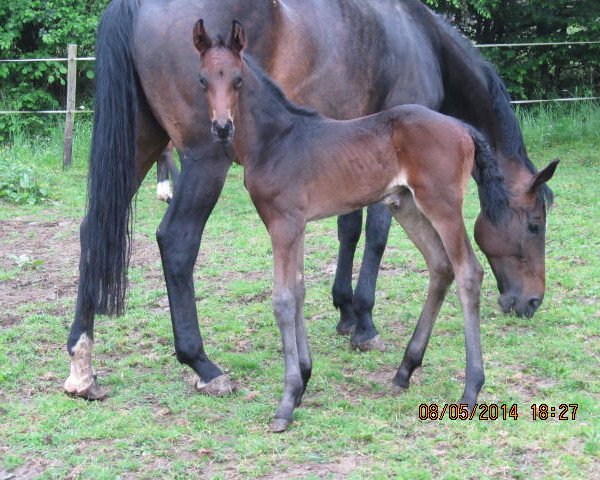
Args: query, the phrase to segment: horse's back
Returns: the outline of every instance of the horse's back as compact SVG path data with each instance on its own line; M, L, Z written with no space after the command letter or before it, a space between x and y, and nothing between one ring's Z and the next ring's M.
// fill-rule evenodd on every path
M312 107L333 118L353 118L378 111L387 106L414 101L435 108L442 102L442 83L438 62L432 44L418 24L411 2L391 0L364 2L360 0L285 0L250 2L235 0L170 0L143 0L137 16L133 36L135 65L140 83L151 110L178 148L210 140L206 117L206 107L198 81L198 57L192 42L192 31L195 21L202 17L210 31L225 38L234 18L243 24L248 35L248 50L280 85L294 102Z

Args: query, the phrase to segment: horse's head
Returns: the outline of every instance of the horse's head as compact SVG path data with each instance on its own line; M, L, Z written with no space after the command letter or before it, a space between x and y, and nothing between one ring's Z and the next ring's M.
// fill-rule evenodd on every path
M201 56L199 81L201 88L205 91L212 123L212 132L214 140L223 143L229 143L233 140L234 128L233 119L237 104L239 91L242 85L242 68L243 64L241 54L246 45L246 39L243 27L239 22L234 20L227 42L218 37L214 43L205 29L203 20L201 19L194 25L193 36L194 44Z
M500 294L499 303L505 314L513 311L519 316L531 317L542 303L545 289L545 241L547 205L551 200L551 193L545 183L552 178L559 160L555 160L537 174L523 173L517 177L518 181L511 185L510 214L497 225L492 224L486 217L480 214L475 225L475 240L488 259L496 278Z

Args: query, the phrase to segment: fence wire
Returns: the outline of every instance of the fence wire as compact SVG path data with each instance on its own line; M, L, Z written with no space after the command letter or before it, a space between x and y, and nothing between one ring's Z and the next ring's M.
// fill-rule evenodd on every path
M523 43L501 44L473 44L473 47L480 49L493 48L512 48L529 47L552 46L585 45L589 45L600 44L600 41L579 41L577 42L539 42ZM511 101L511 103L517 105L567 102L590 101L600 100L600 97L575 97L548 99L520 100ZM33 58L11 59L0 59L0 63L16 63L39 62L64 62L68 61L68 57L61 58ZM0 115L37 114L67 114L68 110L33 110L29 111L15 110L0 111ZM79 57L74 60L79 61L95 61L96 57ZM93 113L93 110L74 110L73 113Z

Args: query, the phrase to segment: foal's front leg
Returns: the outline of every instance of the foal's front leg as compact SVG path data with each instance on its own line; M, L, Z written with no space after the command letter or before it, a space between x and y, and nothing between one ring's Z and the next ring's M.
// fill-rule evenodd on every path
M306 355L309 355L305 328L301 325L297 326L296 321L302 310L301 302L303 298L302 266L299 260L302 256L303 250L304 225L282 220L268 225L269 233L272 241L274 258L274 277L273 310L282 339L285 370L283 395L275 416L270 425L270 429L274 432L282 432L286 430L293 418L293 411L299 403L305 387L306 367L310 370L310 364L306 365ZM301 370L301 356L304 364Z

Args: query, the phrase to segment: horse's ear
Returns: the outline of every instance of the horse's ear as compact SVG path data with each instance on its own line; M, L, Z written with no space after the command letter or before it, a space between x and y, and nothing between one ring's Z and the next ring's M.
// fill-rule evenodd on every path
M212 46L212 41L209 36L205 29L203 20L199 19L196 23L193 30L193 38L194 44L201 56Z
M552 178L559 163L559 159L555 159L547 166L542 170L537 173L534 177L531 184L529 191L533 193L542 185L547 182Z
M228 48L240 54L246 46L246 38L243 26L239 21L233 20L232 27L227 44Z

